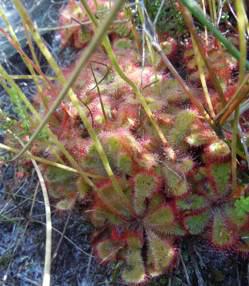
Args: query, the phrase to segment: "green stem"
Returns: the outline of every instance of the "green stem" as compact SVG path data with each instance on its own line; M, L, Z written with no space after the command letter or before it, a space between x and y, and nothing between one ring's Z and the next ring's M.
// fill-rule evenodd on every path
M236 192L237 188L237 150L238 130L239 118L240 114L239 112L239 108L235 110L235 114L232 126L232 141L231 145L232 159L231 165L232 175L232 189L234 193Z
M200 79L204 95L209 111L209 112L213 119L215 116L215 115L212 103L208 89L207 85L204 71L203 66L203 61L201 57L200 53L197 46L196 42L192 36L192 40L194 52L196 58L199 74Z
M241 55L240 60L239 81L241 83L242 83L245 76L245 66L247 50L247 46L245 37L247 21L244 4L243 5L243 1L236 0L235 3L237 13L238 17L238 26L240 42L240 51ZM236 192L237 188L237 147L238 133L238 129L240 113L240 108L239 105L235 112L234 120L233 125L232 146L232 188L233 192Z

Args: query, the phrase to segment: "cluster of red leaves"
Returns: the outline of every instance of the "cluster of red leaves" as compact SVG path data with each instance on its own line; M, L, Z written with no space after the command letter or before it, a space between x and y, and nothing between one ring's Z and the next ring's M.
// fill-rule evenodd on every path
M59 199L58 209L72 208L77 199L81 201L86 198L90 199L89 216L95 228L93 235L93 244L96 255L102 263L117 260L123 263L122 278L128 283L135 284L144 283L151 277L160 275L173 266L177 256L175 245L182 236L199 235L210 241L214 247L247 253L249 246L244 237L249 235L249 223L247 215L237 215L234 206L234 195L231 190L231 158L229 146L218 137L187 98L177 81L172 78L162 66L160 59L155 62L146 61L145 66L141 66L139 54L133 41L118 36L117 30L110 31L112 46L121 68L140 89L153 116L175 154L174 159L170 159L155 130L130 86L115 73L104 51L100 49L96 51L80 74L77 81L72 88L82 104L82 109L95 130L106 154L111 168L122 192L116 190L107 174L107 170L100 158L96 147L80 120L78 112L67 98L50 118L49 126L83 170L91 176L96 188L92 191L80 177L52 168L47 168L47 182L53 196ZM227 88L226 99L230 97L234 89L231 78L235 65L212 37L204 47L212 63L212 67ZM72 27L61 32L62 45L73 44L77 49L85 46L93 33L92 25ZM87 16L80 4L71 0L61 13L60 22L63 25L87 21ZM197 83L199 77L192 47L189 43L184 54L184 58L190 81ZM176 41L163 35L161 41L166 53L172 60L176 59L177 51ZM54 100L62 87L55 83L53 90L44 91L49 106ZM87 2L96 16L100 12L92 0ZM69 77L74 67L73 65L63 70L65 78ZM199 97L203 96L199 89L192 90ZM104 8L110 1L98 1ZM207 71L205 71L208 86L210 81ZM49 156L52 160L54 156L51 147ZM120 13L119 17L123 20L124 14Z

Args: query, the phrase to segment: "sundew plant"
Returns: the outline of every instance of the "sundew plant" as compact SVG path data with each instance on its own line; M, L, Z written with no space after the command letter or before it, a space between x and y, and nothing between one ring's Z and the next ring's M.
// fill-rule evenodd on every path
M13 154L6 160L17 160L26 167L30 159L40 171L40 177L45 181L44 190L47 206L53 203L58 211L68 211L84 203L84 214L93 226L92 245L94 255L100 264L115 263L120 265L120 276L125 285L142 285L148 283L152 278L171 271L176 267L179 256L180 241L195 236L209 242L210 247L233 252L245 257L249 253L248 155L248 103L249 81L247 55L248 21L244 1L234 1L233 11L236 15L235 26L236 31L225 36L219 24L224 7L219 6L220 1L206 1L182 0L171 2L163 1L154 6L144 1L70 0L60 11L58 25L62 27L57 33L62 49L69 46L77 50L76 60L66 67L59 66L31 20L21 1L12 0L23 22L23 27L32 38L28 42L32 57L28 56L22 48L7 18L1 15L6 25L2 33L15 48L26 65L38 91L31 103L10 74L0 65L1 85L9 95L20 120L9 122L6 114L0 115L10 124L5 124L5 141L0 147ZM51 231L47 230L45 265L43 285L49 285ZM43 72L34 52L32 41L37 45L50 67L53 77ZM157 21L162 27L163 15L167 16L168 10L176 26L176 39L173 24L170 33L158 28Z

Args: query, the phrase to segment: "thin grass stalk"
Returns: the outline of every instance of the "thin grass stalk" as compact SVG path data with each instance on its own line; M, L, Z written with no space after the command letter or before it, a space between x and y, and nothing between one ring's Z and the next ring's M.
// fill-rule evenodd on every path
M206 7L206 1L204 0L202 0L202 9L205 16L205 18L207 14ZM204 27L205 41L207 45L208 43L208 32L206 27Z
M8 17L6 16L4 11L1 5L0 6L0 16L1 18L4 22L6 26L8 31L9 31L10 35L16 46L17 46L22 50L21 46L16 35L14 30L10 22L9 21ZM20 55L23 61L27 67L32 76L34 81L36 85L38 90L39 90L40 86L37 79L35 71L33 67L29 62L25 61L25 56L24 58L23 53L20 53Z
M104 104L102 98L100 90L99 85L96 78L94 71L92 67L92 65L90 65L91 71L94 79L98 94L101 106L101 109L104 117L105 123L107 120L107 116L105 110Z
M192 36L192 41L197 64L199 73L199 75L203 91L205 100L209 110L211 116L213 120L215 116L215 114L210 96L207 85L203 67L204 62L203 61L200 54L196 43L193 37Z
M213 4L212 6L213 1L212 0L208 0L208 6L211 18L213 23L214 23L214 17Z
M132 15L131 7L127 7L129 8L126 8L127 14L132 24L131 31L132 29L132 33L134 37L134 42L135 40L136 46L138 51L141 51L142 49L141 41L137 30L135 24L136 26L135 20L134 22L134 17Z
M36 76L30 75L17 75L9 74L9 78L12 78L14 80L34 80L35 77L38 80L42 80L42 77L39 75L34 75ZM56 79L53 77L47 77L47 79L52 81Z
M152 46L147 36L145 38L145 42L146 42L149 54L150 60L152 64L152 66L155 66L155 62L156 58L155 51L154 51ZM141 9L141 6L138 0L136 0L137 9L138 13L138 15L142 24L144 25L145 20L144 18L145 16L144 9ZM161 5L163 2L162 0L162 2ZM155 23L154 25L156 25Z
M142 58L143 56L142 66L144 69L145 59L144 61L145 55L145 43L147 46L151 63L155 70L155 80L159 79L158 78L158 76L156 66L156 54L155 50L154 50L149 38L145 33L144 31L145 29L143 27L143 45ZM138 14L140 18L141 23L144 25L145 23L145 16L144 9L141 9L141 5L139 5L139 1L136 1L137 8L138 10ZM158 20L158 17L163 6L164 2L165 1L162 1L156 16L153 23L154 27L155 27ZM161 86L157 85L154 87L158 90L155 92L159 92L160 94L160 87ZM141 75L141 87L142 85L142 73Z
M27 151L24 156L28 158L26 159L33 159L38 162L44 164L42 165L56 167L63 170L74 173L79 174L80 174L80 171L76 169L63 164L52 161L49 160L38 156L32 155L32 153ZM16 154L21 151L17 148L11 147L2 143L0 143L0 149L10 152L14 154ZM84 172L84 174L91 178L97 179L102 178L104 177L100 176L88 172Z
M239 106L235 111L234 117L232 125L232 134L231 151L231 155L232 159L231 161L232 179L232 191L235 193L237 189L237 150L238 132L238 127L240 114L239 110Z
M235 93L231 99L229 100L225 106L216 117L215 120L215 121L221 125L224 125L227 120L229 119L232 114L244 100L248 97L249 89L249 74L247 74L243 80L241 84L240 83Z
M48 85L50 85L50 81L48 80L43 72L40 68L40 67L35 64L27 55L23 50L19 43L12 39L10 35L1 28L0 27L0 32L5 36L8 41L17 52L19 53L25 64L28 68L29 69L31 74L35 77L36 76L35 71L39 74Z
M217 11L216 0L211 0L213 13L213 23L216 24L217 22Z
M245 35L246 31L247 21L244 4L243 1L236 0L235 5L237 13L238 21L238 25L240 44L240 53L241 53L239 69L239 83L242 83L245 76L245 64L247 56L247 45ZM237 149L238 131L239 123L240 111L240 107L238 106L239 107L235 110L235 114L233 123L232 144L232 189L234 193L236 192L237 188Z
M227 50L235 59L240 60L241 55L240 54L240 53L234 45L206 18L201 9L195 0L179 0L191 13L194 17L198 19L198 20L204 27L206 26L209 31L222 43ZM249 69L249 61L246 61L245 64L246 68Z
M51 267L52 245L52 226L51 211L48 193L44 178L39 167L37 163L34 159L30 159L36 172L40 185L41 188L44 201L45 214L46 222L46 230L45 249L44 266L42 286L50 286L51 274ZM23 146L23 142L16 136L12 133L15 138L19 143L22 147ZM32 210L33 206L31 206L31 212L32 214Z
M52 228L51 211L48 193L45 182L39 167L35 160L32 159L32 163L36 171L40 184L42 191L44 202L45 209L46 225L46 233L45 248L44 269L43 279L42 286L48 286L50 285L51 275L51 265L52 245Z
M0 76L7 81L10 85L11 86L16 89L18 93L21 100L25 105L27 109L31 112L37 117L39 116L38 113L30 102L20 88L15 82L12 77L8 74L1 64L0 65Z
M197 107L200 113L206 120L210 125L212 128L214 123L209 113L203 106L199 101L199 100L195 98L190 89L185 82L171 63L168 58L164 53L160 45L155 45L154 47L158 52L165 65L170 71L179 83L181 86L183 90L193 104L194 105Z
M65 148L57 139L55 135L48 129L49 135L52 139L51 140L53 144L57 144L57 146L66 158L71 164L71 165L76 166L76 168L72 168L63 164L56 162L37 156L33 155L31 152L27 151L25 155L27 156L27 158L33 159L38 162L42 163L45 165L53 166L68 171L72 172L77 173L82 177L86 176L90 178L104 178L101 176L97 175L87 172L83 172L80 167L77 163L71 156ZM3 149L12 153L16 154L20 152L21 151L13 147L11 147L1 143L0 145L0 149ZM8 117L9 116L4 114L4 113L1 108L0 111L0 115L4 116L5 121L9 122L12 120ZM11 134L14 138L18 138L18 142L20 140L18 136L9 129L7 129L7 132ZM57 156L56 152L52 152L52 154L57 157L59 161L61 161L59 156ZM91 183L91 181L89 185L93 185Z
M20 0L13 0L17 10L21 16L22 20L28 27L37 45L56 74L58 80L63 86L62 90L52 105L50 109L46 114L43 120L32 135L29 141L21 151L21 152L12 159L15 160L26 152L42 129L45 127L50 117L65 97L67 94L70 98L70 99L77 110L83 123L94 143L97 151L105 169L107 174L110 179L117 194L127 205L129 207L128 201L111 169L107 156L102 145L88 119L77 97L74 93L71 88L79 75L82 69L86 64L90 57L96 49L103 38L108 28L118 12L124 4L124 0L118 0L109 15L105 18L86 49L80 58L77 65L69 79L65 79L59 67L51 54L43 42L40 35L34 26L30 18ZM89 180L86 176L85 180Z
M196 31L194 24L193 19L191 15L185 6L180 3L180 6L182 14L184 18L185 23L193 38L197 46L198 50L210 76L211 81L220 98L223 105L224 107L225 103L224 93L219 80L215 72L214 72L210 62L205 52L201 43L201 40Z

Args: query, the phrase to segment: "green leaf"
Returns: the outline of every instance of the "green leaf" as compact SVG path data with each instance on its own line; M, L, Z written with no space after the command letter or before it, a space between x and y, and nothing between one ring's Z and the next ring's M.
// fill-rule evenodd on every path
M117 242L113 242L113 241L109 239L105 239L105 240L98 242L96 246L96 252L98 256L101 260L103 262L111 261L115 260L117 254L120 249L121 251L122 245Z
M166 227L171 224L175 221L175 216L173 212L172 208L166 205L163 205L157 209L153 212L149 214L145 217L144 223L146 227L160 227L158 228L162 227L162 228Z
M249 197L243 197L239 198L239 199L235 201L235 210L237 214L237 215L241 216L242 214L242 216L246 214L249 214Z
M145 172L141 172L136 175L134 179L134 195L133 202L134 208L137 214L139 215L143 214L146 208L146 198L151 197L152 193L156 191L158 186L158 181L157 177L152 175Z
M149 231L150 232L147 232L149 247L148 256L148 264L149 272L151 276L156 276L161 274L172 264L175 257L175 250L167 240L163 240L153 232Z
M173 196L182 196L182 195L187 193L188 191L188 185L186 180L183 174L180 174L175 170L169 166L167 166L165 165L162 170L163 172L163 174L166 180L166 188L169 194L170 194Z
M222 195L226 195L226 194L228 191L228 184L230 179L231 173L231 168L230 163L215 163L208 166L211 177L209 178L210 182L210 185L215 187L216 192L217 192Z
M187 135L190 130L191 126L196 118L196 114L194 111L190 110L184 110L182 111L181 111L176 115L174 128L170 131L169 136L169 142L173 145L179 145L184 139Z
M195 194L191 194L185 198L177 200L176 203L177 207L181 209L183 211L189 211L200 210L207 207L208 205L208 203L205 197L200 195Z
M235 237L235 233L233 231L228 225L222 213L218 212L217 211L214 215L214 218L212 226L212 242L215 246L223 248L223 247L227 247L231 246L234 242Z
M128 247L126 254L126 260L125 267L122 273L122 279L127 283L136 285L145 281L146 276L145 271L143 259L142 260L141 248L133 247Z
M192 215L185 217L184 222L185 226L190 234L194 235L201 234L208 224L210 219L210 215L208 211L206 211L200 214Z

